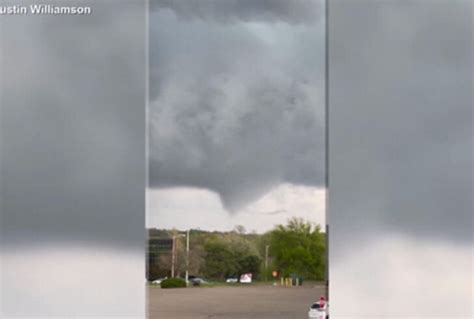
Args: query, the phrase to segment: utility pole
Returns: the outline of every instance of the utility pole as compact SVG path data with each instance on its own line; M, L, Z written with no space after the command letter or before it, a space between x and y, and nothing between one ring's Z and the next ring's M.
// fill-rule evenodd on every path
M269 249L270 245L266 245L265 248L265 281L269 280L268 279L267 276L268 278L268 265Z
M325 291L326 299L329 299L329 226L330 225L326 224L326 229L325 238L326 242L325 253L325 260L326 258L325 265Z
M185 277L186 283L188 283L189 275L189 258L190 240L190 231L188 228L186 235L186 270Z
M175 276L175 245L176 237L177 236L173 235L172 240L172 253L171 270L171 278L174 278Z
M177 258L176 245L176 241L177 237L182 237L186 236L183 234L179 234L181 235L173 235L172 240L172 254L171 277L174 278L175 276L175 264L177 264Z

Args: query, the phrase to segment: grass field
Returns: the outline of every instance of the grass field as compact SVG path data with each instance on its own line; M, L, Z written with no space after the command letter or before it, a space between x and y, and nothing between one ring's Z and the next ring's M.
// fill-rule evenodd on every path
M161 289L157 287L148 287L147 291L148 307L148 318L158 319L162 318L171 319L296 319L306 319L309 306L325 292L325 285L309 283L301 287L282 287L265 284L258 284L250 286L215 286L208 289L194 288L170 289Z

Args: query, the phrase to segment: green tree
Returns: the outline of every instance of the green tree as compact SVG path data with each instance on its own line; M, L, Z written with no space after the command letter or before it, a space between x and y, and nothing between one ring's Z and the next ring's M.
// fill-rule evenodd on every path
M229 275L237 272L237 267L233 253L227 244L221 240L213 238L205 244L204 248L206 255L204 265L204 274L210 278L222 280Z
M233 253L234 261L237 267L236 273L235 274L240 276L245 273L252 273L254 278L258 277L260 271L261 259L255 242L250 240L247 236L242 233L236 234L231 233L224 238L228 244L230 249Z
M260 271L260 266L262 261L260 257L256 255L243 255L237 260L238 268L238 274L240 275L246 273L251 273L256 277L257 277Z
M287 276L293 273L303 276L308 279L319 280L324 280L325 270L325 238L323 233L321 233L320 226L311 223L298 218L294 218L289 220L287 225L280 225L270 232L270 251L273 258L274 267L278 269L283 276Z
M255 279L258 277L262 260L261 259L254 243L244 238L242 234L229 233L224 235L216 235L206 241L204 246L205 254L203 271L206 276L213 279L222 280L231 275L240 275L244 273L252 273Z

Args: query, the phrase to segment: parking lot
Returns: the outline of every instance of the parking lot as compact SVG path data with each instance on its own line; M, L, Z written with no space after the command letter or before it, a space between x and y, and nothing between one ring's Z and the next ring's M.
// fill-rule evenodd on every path
M179 319L265 319L306 319L309 306L321 296L325 291L324 285L308 284L301 287L276 287L268 285L228 287L196 288L176 289L164 289L149 287L147 291L148 297L148 318Z

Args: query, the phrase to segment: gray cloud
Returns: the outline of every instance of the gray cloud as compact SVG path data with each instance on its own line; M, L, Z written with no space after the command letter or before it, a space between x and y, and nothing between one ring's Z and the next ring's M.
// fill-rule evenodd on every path
M330 16L330 124L330 222L337 242L332 243L343 249L351 249L346 240L384 234L388 232L401 233L416 238L426 238L443 241L447 240L472 244L473 222L472 179L473 131L472 90L472 1L439 2L411 1L407 3L367 1L337 1L330 7L335 16Z
M330 129L329 162L330 285L331 314L347 318L383 318L472 317L473 178L472 81L472 1L445 1L415 0L409 1L337 0L329 2L329 49ZM409 301L406 305L396 306L401 299ZM370 300L370 308L366 305L365 300Z
M251 22L265 22L269 23L278 22L284 22L292 24L316 24L324 15L323 1L319 0L295 0L291 1L283 0L204 0L197 1L179 0L151 0L151 9L155 11L163 9L167 9L171 10L179 17L185 20L193 19L197 19L222 23Z
M55 1L61 5L77 3L93 6L93 16L1 16L0 21L0 274L0 318L38 318L61 317L90 318L145 317L144 264L143 246L144 240L145 138L145 9L143 1L128 0L98 1ZM39 1L2 1L1 4L28 5Z
M143 196L145 175L144 142L145 93L145 64L144 6L132 1L117 1L112 7L91 1L95 13L90 16L16 16L2 17L1 52L1 140L2 146L1 181L2 237L10 241L21 241L31 245L33 239L38 245L49 241L98 241L121 247L133 245L141 247L143 242L144 212Z
M228 26L217 25L203 21L182 21L166 10L153 13L151 20L151 28L150 181L150 187L195 186L217 191L228 210L234 211L259 198L273 186L283 182L306 185L323 186L324 166L324 57L324 27L320 24L313 27L239 24Z

